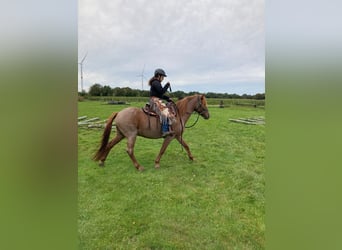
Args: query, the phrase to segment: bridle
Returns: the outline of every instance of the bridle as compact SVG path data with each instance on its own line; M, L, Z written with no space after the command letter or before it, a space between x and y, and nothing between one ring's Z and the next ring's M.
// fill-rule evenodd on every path
M195 113L196 111L198 115L195 122L191 125L189 126L185 126L185 128L190 128L194 126L195 126L199 119L200 114L202 116L204 112L207 112L208 110L207 108L203 107L200 96L198 96L198 104L196 108L194 109ZM200 112L200 108L202 109Z
M203 106L201 100L200 96L198 96L198 104L196 108L193 110L195 111L200 115L202 116L204 112L208 112L208 109ZM202 110L200 111L199 109L201 108Z

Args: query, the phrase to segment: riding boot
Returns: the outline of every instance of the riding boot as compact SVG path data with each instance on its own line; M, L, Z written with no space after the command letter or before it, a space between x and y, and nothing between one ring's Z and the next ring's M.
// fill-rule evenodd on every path
M174 132L169 130L169 125L167 121L164 122L163 120L162 127L162 137L165 138L165 137L173 134L173 133Z

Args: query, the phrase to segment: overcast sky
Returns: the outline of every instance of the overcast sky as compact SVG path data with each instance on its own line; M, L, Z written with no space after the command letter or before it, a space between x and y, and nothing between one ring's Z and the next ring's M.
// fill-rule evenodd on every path
M191 91L248 94L265 93L265 43L264 20L264 0L115 0L79 0L79 63L87 52L83 65L84 88L86 92L91 84L98 83L115 87L129 87L135 89L148 89L147 82L153 75L155 68L163 68L168 76L163 83L170 81L173 91L181 90L187 92ZM141 76L143 69L145 78L142 85ZM78 89L81 90L80 72Z

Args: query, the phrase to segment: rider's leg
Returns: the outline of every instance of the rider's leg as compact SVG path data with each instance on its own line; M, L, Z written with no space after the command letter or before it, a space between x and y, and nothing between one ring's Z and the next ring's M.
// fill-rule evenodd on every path
M162 120L162 137L165 137L169 135L172 135L173 133L174 132L170 131L169 126L168 119L163 117Z

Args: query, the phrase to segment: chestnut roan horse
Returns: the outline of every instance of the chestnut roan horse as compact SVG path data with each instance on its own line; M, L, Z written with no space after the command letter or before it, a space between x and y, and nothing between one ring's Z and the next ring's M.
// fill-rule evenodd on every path
M113 147L123 139L127 137L127 152L137 170L143 171L145 169L139 164L134 155L134 146L137 136L141 136L147 138L156 139L162 137L160 121L159 123L159 117L149 116L143 112L141 108L132 107L128 107L119 112L112 114L107 121L103 134L101 145L93 159L99 161L99 165L103 166L108 154ZM180 144L184 147L190 160L194 159L187 144L182 137L186 124L191 114L195 111L205 119L209 119L209 113L204 95L192 95L184 98L176 102L176 112L177 110L176 121L172 125L173 135L168 136L165 138L159 153L155 161L155 168L160 168L160 159L171 141L176 138ZM110 141L109 140L113 121L115 121L116 131L116 137Z

